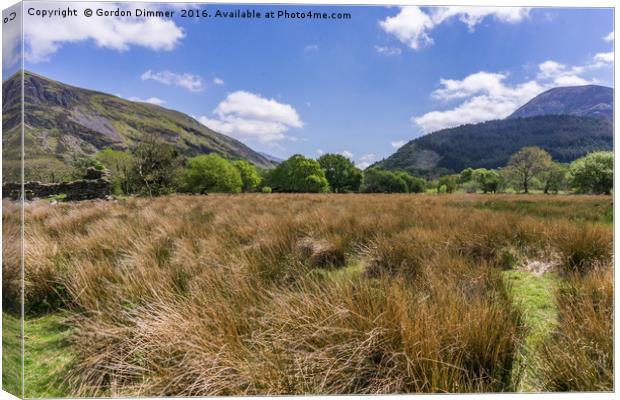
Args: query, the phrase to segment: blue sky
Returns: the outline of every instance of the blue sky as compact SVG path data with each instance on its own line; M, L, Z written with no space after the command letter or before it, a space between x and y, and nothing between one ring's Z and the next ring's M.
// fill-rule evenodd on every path
M243 9L336 12L351 13L351 20L219 19L155 19L98 17L56 18L25 17L25 65L28 70L74 85L98 90L136 100L147 100L192 115L213 129L239 139L255 149L285 158L297 152L315 158L322 152L342 152L362 167L393 153L398 146L418 136L446 127L504 117L535 95L551 87L591 83L613 86L613 13L611 9L354 7L228 6L207 5L206 11ZM80 15L85 5L77 3L36 3L36 9L77 8ZM167 6L160 3L138 7L174 11L178 15L183 5ZM116 9L116 4L89 4L90 8ZM11 67L3 63L4 76Z

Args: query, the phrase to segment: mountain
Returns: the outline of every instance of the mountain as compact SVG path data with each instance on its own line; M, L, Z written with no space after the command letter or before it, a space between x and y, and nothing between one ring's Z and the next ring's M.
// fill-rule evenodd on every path
M152 104L130 101L108 94L71 86L25 71L24 76L25 169L26 179L49 179L52 173L57 177L65 173L75 156L87 156L108 147L118 150L126 150L138 143L147 135L154 135L175 146L183 155L188 156L214 152L230 159L245 159L262 168L273 168L276 163L233 138L217 133L185 114ZM20 73L3 82L3 141L5 165L5 180L18 176L17 162L20 148Z
M613 131L612 122L606 119L574 116L570 115L545 115L526 118L513 118L466 125L434 132L411 141L387 158L375 164L376 167L395 170L404 170L420 176L435 177L446 174L459 172L465 168L497 168L505 165L512 154L526 146L538 146L548 151L555 161L566 163L593 151L613 149Z
M280 162L284 161L283 159L269 154L264 152L259 152L259 154L263 155L265 158L277 164L282 163Z
M563 115L572 115L586 117L599 117L610 120L613 119L613 88L594 85L586 85L584 86L562 87L551 89L537 96L511 114L508 118L523 118L544 115L556 114Z

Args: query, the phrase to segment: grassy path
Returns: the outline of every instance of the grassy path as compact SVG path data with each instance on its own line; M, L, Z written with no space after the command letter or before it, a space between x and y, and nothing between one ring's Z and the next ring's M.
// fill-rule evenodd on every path
M554 273L547 273L541 276L537 276L528 272L511 270L504 272L504 277L509 283L516 302L522 307L527 330L522 356L525 369L523 377L520 384L519 391L531 392L540 390L535 384L534 367L539 346L548 336L556 323L557 312L554 295L554 291L559 279Z
M24 366L25 380L25 396L30 398L45 397L64 397L68 395L67 388L63 380L73 360L71 352L66 340L69 332L62 322L64 315L57 313L34 318L26 319L24 328L26 337ZM12 327L19 326L19 320L3 312L3 345L11 350L7 353L3 352L3 358L12 366L16 366L19 374L20 358L19 339L5 334L13 331ZM7 389L19 393L19 376L3 376L3 380L7 378ZM11 368L5 373L15 375L16 368Z

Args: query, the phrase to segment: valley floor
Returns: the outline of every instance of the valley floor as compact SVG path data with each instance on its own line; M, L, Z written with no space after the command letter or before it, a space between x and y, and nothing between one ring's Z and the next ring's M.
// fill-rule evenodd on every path
M27 397L64 396L304 394L541 391L609 391L613 389L613 349L612 198L603 196L481 195L253 195L170 196L161 198L50 204L40 200L26 206L26 274L25 371ZM7 312L3 313L3 348L12 348L20 343L12 333L19 324L6 300L20 289L15 278L20 263L16 253L4 248L3 283ZM6 202L3 213L5 242L19 233L14 205ZM18 391L18 374L5 369L3 379L8 390ZM18 357L5 349L5 357Z

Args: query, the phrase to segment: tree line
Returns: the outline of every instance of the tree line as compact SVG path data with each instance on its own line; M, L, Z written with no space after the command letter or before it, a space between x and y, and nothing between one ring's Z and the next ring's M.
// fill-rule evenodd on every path
M427 180L403 171L393 171L372 167L362 171L348 158L339 154L324 154L316 160L297 154L280 163L276 168L269 170L259 169L245 160L230 160L213 153L200 155L185 159L172 145L155 140L147 140L127 152L108 149L101 150L92 157L77 159L74 163L75 178L81 178L88 167L110 170L113 194L155 196L169 194L174 192L203 194L210 193L272 192L295 193L420 193L424 192L451 193L458 191L469 193L492 193L512 191L528 193L533 190L551 193L570 191L577 193L592 193L609 194L613 186L613 152L593 152L568 164L555 163L546 151L537 147L525 147L511 156L506 166L498 169L466 168L459 173L442 176L433 180Z

